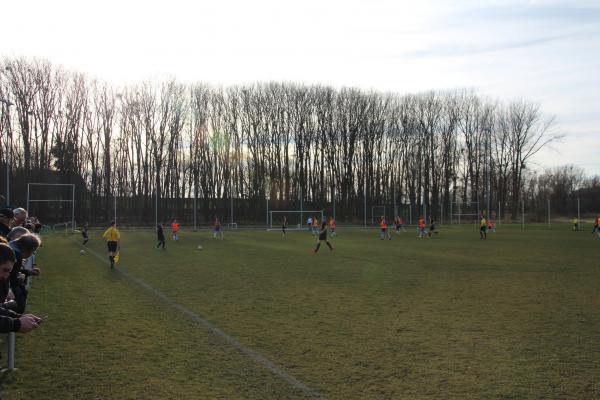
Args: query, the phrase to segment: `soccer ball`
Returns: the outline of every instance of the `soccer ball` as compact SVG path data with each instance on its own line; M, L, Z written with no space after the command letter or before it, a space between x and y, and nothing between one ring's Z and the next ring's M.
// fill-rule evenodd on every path
M80 254L83 255L85 254L85 250L81 249L83 250L80 250Z
M198 245L197 248L198 250L202 250L204 248L200 245Z

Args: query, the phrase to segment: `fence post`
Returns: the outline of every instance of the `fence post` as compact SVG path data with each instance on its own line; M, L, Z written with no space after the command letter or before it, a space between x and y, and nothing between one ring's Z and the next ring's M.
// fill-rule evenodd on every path
M14 370L15 366L15 333L13 332L9 332L8 335L8 366L7 364L8 370Z

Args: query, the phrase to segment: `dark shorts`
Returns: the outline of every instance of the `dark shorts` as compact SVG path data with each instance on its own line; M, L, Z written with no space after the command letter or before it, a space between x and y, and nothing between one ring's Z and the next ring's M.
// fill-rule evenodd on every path
M487 230L485 226L482 226L480 229L481 232L486 232L486 230Z
M435 230L435 226L433 223L430 227L430 231L434 231Z
M108 241L107 243L107 247L109 252L116 252L118 243L115 241Z
M87 238L86 239L88 238L88 233L84 231L80 232L82 233L83 238Z
M386 233L387 229L388 228L381 228L381 232L384 233Z
M327 238L326 234L320 234L319 236L319 240L322 241L326 241L327 239Z

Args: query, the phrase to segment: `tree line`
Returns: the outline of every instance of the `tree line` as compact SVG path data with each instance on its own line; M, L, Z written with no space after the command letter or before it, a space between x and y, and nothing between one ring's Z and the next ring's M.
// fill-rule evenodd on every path
M520 100L504 103L485 98L470 90L437 91L415 94L384 93L348 88L275 82L222 87L203 83L149 82L116 87L40 60L6 58L0 61L0 99L4 99L0 124L0 158L11 179L11 203L25 204L26 182L76 183L76 220L102 223L112 217L116 200L120 221L132 224L153 224L157 207L159 221L177 217L190 224L195 213L200 221L209 221L217 214L227 222L233 203L234 221L264 222L267 198L272 209L331 209L335 201L336 218L342 222L362 221L365 205L412 205L419 210L450 210L451 204L477 202L483 210L487 202L500 205L503 215L518 216L520 202L528 195L529 163L536 152L561 137L555 133L553 118L545 116L537 103ZM67 196L47 188L43 196Z

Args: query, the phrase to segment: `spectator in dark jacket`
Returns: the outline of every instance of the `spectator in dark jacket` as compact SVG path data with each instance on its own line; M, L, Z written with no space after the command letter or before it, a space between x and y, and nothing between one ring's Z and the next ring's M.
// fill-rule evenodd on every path
M10 208L6 208L4 209L0 209L0 236L6 238L11 229L10 228L11 221L13 218L13 213L11 209Z
M0 308L0 333L17 332L26 333L37 327L41 320L41 318L30 314L22 315L8 309ZM0 243L0 282L6 281L10 274L16 260L16 257L12 249L7 245L3 243Z
M23 313L25 309L27 297L27 291L24 285L25 278L29 275L27 271L22 268L23 264L23 260L29 257L39 248L41 241L38 236L31 234L26 234L10 242L9 244L15 255L16 261L9 277L10 287L17 302L17 312ZM39 274L39 270L33 274L35 275Z

